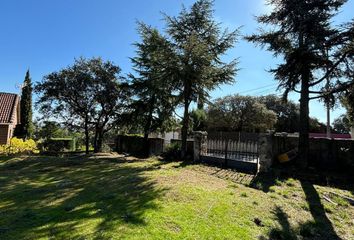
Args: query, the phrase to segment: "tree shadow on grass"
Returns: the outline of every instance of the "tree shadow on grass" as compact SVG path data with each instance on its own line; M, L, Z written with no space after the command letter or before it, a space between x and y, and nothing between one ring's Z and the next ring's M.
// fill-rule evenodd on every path
M297 240L298 238L294 229L293 230L288 219L288 215L279 207L277 206L275 210L273 212L276 217L276 218L280 225L280 228L274 228L269 231L268 238L262 237L259 239L263 240L267 239L278 240Z
M308 203L309 209L314 221L310 221L300 224L297 229L291 229L287 216L280 208L275 209L275 214L283 229L274 229L270 232L269 239L298 239L298 235L306 239L325 239L332 240L340 239L335 230L331 222L328 218L324 207L321 202L321 198L314 186L314 182L301 179L299 179L303 191L305 195L306 202ZM289 176L285 176L281 174L268 173L266 174L260 174L254 179L250 185L252 187L265 192L269 192L271 187L275 185L279 185L279 182L285 181ZM316 184L321 182L315 181Z
M69 160L57 158L31 158L22 161L11 163L0 167L1 184L0 189L0 239L36 239L48 237L66 239L87 238L108 239L112 237L112 232L119 226L132 227L146 224L145 211L159 208L155 200L163 195L164 189L158 188L153 180L147 177L146 173L152 169L147 168L137 162L129 162L122 159L73 159Z
M258 173L252 181L250 185L252 187L263 191L267 193L270 187L274 186L279 181L284 181L290 178L296 179L300 181L310 182L310 183L322 186L329 186L340 189L351 191L354 195L354 176L349 176L344 173L340 174L332 172L327 172L319 171L314 169L310 169L300 170L296 168L273 168L272 171L265 173Z
M295 227L292 227L289 221L289 217L278 205L274 211L274 214L277 220L281 227L271 229L268 234L268 238L262 237L260 239L283 240L288 240L313 239L324 240L341 239L337 235L333 229L334 228L330 229L331 224L324 223L316 215L316 219L313 221L309 221L302 223Z
M308 203L311 214L313 216L314 222L310 222L303 226L302 229L305 235L311 235L308 237L319 235L322 237L318 239L333 239L331 240L341 239L335 231L331 222L326 215L326 213L323 205L321 202L319 194L312 183L305 181L301 181L301 185L306 197L306 200Z

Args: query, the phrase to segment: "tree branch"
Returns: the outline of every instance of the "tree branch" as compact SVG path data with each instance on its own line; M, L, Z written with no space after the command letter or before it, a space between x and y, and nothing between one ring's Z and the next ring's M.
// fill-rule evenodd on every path
M320 83L325 80L325 79L329 77L330 74L336 69L338 65L344 61L347 56L347 55L349 52L350 51L346 51L340 59L329 69L323 77L318 80L314 82L309 84L310 87L314 86Z

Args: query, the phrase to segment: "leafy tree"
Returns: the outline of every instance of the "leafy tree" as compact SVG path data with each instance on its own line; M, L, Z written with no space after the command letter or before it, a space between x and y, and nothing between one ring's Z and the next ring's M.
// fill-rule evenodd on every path
M214 103L210 105L207 111L208 119L208 129L216 131L234 131L259 132L263 132L267 130L273 129L275 124L277 120L276 115L272 110L268 110L264 104L260 103L256 97L235 95L233 96L229 96L217 99Z
M271 13L258 17L258 22L262 24L267 24L274 27L268 30L260 30L260 34L247 37L248 40L268 47L268 50L274 52L275 57L283 57L284 62L271 71L279 82L279 87L285 89L284 94L285 99L290 91L300 92L300 131L299 144L300 164L305 167L308 161L309 143L309 100L321 98L329 101L334 93L342 91L349 86L345 81L341 63L350 56L351 50L347 47L350 43L351 39L347 37L348 33L333 28L331 25L332 18L338 10L347 0L300 0L296 1L290 0L269 0L269 3L273 5L274 9ZM299 90L295 89L299 85L301 85ZM325 84L326 81L332 81L328 84ZM318 94L316 96L309 94Z
M52 115L63 120L67 125L76 127L84 130L85 134L85 140L86 154L89 150L89 144L90 138L89 133L91 129L94 131L94 148L96 153L101 150L104 134L113 127L113 123L119 114L123 111L122 106L122 102L125 98L122 94L119 81L123 78L119 75L120 71L119 67L108 61L104 62L99 58L88 59L81 58L75 61L73 65L63 69L58 72L54 72L44 77L43 81L36 85L36 92L40 93L37 104L40 106L40 111L46 116Z
M282 99L274 95L270 95L260 97L235 95L217 99L213 104L208 107L206 124L208 129L214 131L241 131L260 132L272 129L278 132L298 132L300 122L299 115L299 105L291 101L283 102ZM326 131L326 125L320 122L318 119L310 117L310 121L309 126L310 132L317 133L322 133Z
M333 121L333 127L335 132L343 134L347 134L351 132L350 131L351 125L347 115L343 114L337 118Z
M193 124L192 127L193 131L205 131L207 127L207 114L205 110L203 109L198 108L191 111L190 116Z
M237 70L236 67L237 62L234 60L229 63L225 63L220 59L223 54L234 45L237 35L237 30L230 33L221 30L219 23L215 22L213 15L213 1L209 0L199 0L194 3L190 9L183 8L177 17L173 17L165 15L165 19L167 23L167 32L175 49L177 72L179 82L181 103L184 110L182 125L182 145L181 154L184 158L187 148L187 139L188 129L190 124L189 109L191 103L208 98L208 92L223 83L230 83L234 81L234 76Z
M343 97L342 98L342 105L346 108L347 112L347 118L349 122L349 123L353 128L354 126L354 87L351 87L345 92ZM354 75L353 78L354 80ZM353 72L354 74L354 71Z
M277 95L267 95L269 96L265 96L259 97L259 101L264 104L267 108L267 109L271 110L276 113L277 117L277 121L274 127L277 132L298 132L299 130L299 104L297 104L291 101L287 101L285 103L281 98L276 96Z
M22 91L20 105L20 121L21 123L16 130L15 136L16 135L25 139L29 139L33 137L34 125L33 127L32 116L32 83L29 70L26 73L25 79L22 86Z
M47 139L64 137L68 136L68 134L66 130L61 127L59 123L52 121L44 121L39 127L38 129L37 138L42 139Z
M93 59L89 61L89 69L91 69L91 73L94 80L94 110L92 113L92 123L94 127L94 152L101 152L105 134L122 121L121 115L126 114L128 97L126 87L122 82L124 78L120 75L121 69L110 61L104 62L100 59Z
M148 154L148 134L162 127L167 120L171 117L176 103L176 98L173 94L176 87L176 79L171 69L176 68L173 57L174 53L170 42L159 33L157 29L152 28L142 23L139 23L139 33L143 42L135 44L137 56L131 59L134 69L138 76L130 75L131 82L130 86L133 95L130 107L133 109L132 115L135 123L141 125L144 133L145 148Z
M314 133L326 133L327 127L327 125L322 122L321 122L316 118L311 118L310 116L309 121L309 132Z
M351 22L345 25L346 32L343 35L352 42L346 48L342 50L342 52L349 51L348 57L343 60L345 61L341 64L344 65L344 71L343 71L346 77L346 78L351 79L352 83L354 83L354 18ZM354 126L354 85L352 85L352 86L346 89L344 93L342 93L341 100L343 106L347 109L348 117L349 120L352 126Z

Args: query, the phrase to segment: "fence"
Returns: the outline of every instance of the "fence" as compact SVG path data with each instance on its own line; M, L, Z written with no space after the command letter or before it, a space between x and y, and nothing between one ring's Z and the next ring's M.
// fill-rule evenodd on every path
M209 134L208 137L205 148L200 154L200 161L211 164L218 165L225 167L234 168L238 170L254 173L258 171L259 157L259 143L258 139L254 140L241 141L239 136L237 140L230 140L233 139L237 139L237 137L227 137L230 139L216 139L213 137L211 137L215 139L209 139Z
M259 140L260 134L258 133L237 132L236 132L209 132L207 133L208 139L215 140L221 140L219 139L226 140L231 140L245 142L249 141L253 141L254 142Z

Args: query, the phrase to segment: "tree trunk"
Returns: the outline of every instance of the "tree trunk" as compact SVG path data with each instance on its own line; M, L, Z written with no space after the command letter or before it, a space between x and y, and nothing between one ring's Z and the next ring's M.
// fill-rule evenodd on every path
M95 153L98 153L102 151L103 137L103 130L101 129L99 129L97 140L96 144L95 149L94 148Z
M301 88L300 109L300 114L299 137L299 166L305 168L307 167L309 154L309 82L310 74L309 69L302 74Z
M103 132L103 128L101 127L96 127L94 143L94 152L97 153L101 152L102 151L103 137L104 133Z
M189 119L189 100L185 99L184 104L184 114L182 126L181 132L182 138L181 154L181 158L184 159L185 159L187 152L187 139L188 135Z
M93 142L94 152L97 153L97 148L98 142L97 144L98 138L98 127L96 126L95 130L95 134Z
M146 120L146 123L144 127L144 140L143 138L144 146L144 155L147 157L149 157L150 152L149 151L149 142L148 137L150 133L152 121L153 115L153 111L155 103L155 96L152 96L152 98L150 102L150 107L149 114Z
M89 153L89 137L88 122L88 116L85 116L84 130L85 132L85 147L86 155L90 154Z

